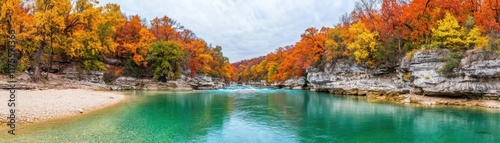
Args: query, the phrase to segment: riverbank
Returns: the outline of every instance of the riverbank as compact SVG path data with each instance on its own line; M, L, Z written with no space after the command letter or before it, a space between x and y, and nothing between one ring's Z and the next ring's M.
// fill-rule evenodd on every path
M104 91L98 91L87 89L49 89L47 90L16 90L16 123L23 124L44 121L54 119L70 117L105 108L121 102L128 98L123 93ZM9 107L6 104L0 107L0 123L5 124L8 111L9 111ZM9 91L5 90L0 90L0 95L6 95L4 96L0 96L0 101L9 101Z
M433 97L418 95L412 94L408 94L406 95L401 95L404 97L409 99L410 103L418 103L424 105L452 105L456 106L477 107L496 108L500 108L500 101L494 100L473 99L457 99L449 98L437 97Z
M477 107L492 108L500 108L500 101L496 100L473 99L459 98L438 97L418 95L414 94L404 94L400 95L396 93L392 92L371 92L366 95L366 99L370 102L389 102L397 104L416 104L426 106L444 105L451 106ZM347 96L352 96L351 94Z

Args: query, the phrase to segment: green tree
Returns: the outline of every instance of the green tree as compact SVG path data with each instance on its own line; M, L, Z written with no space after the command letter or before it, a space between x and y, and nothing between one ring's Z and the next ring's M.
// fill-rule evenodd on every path
M173 80L180 78L181 68L181 64L185 54L180 44L176 42L172 41L160 41L151 44L149 53L147 59L150 66L153 70L154 78L160 81Z

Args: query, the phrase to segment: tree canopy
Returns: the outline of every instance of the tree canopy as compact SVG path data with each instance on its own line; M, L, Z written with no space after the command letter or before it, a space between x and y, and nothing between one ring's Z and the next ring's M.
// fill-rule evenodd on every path
M160 80L173 80L179 78L182 73L187 76L204 75L209 75L229 80L234 79L235 70L224 55L220 46L213 47L208 45L204 40L196 36L194 32L186 28L167 16L157 17L148 22L139 15L124 15L119 5L111 3L100 6L98 0L37 0L33 1L11 0L0 0L0 18L4 19L7 11L13 11L11 23L18 37L18 45L15 49L21 53L20 64L18 71L23 71L29 69L34 69L31 79L35 82L42 80L41 72L55 72L50 70L54 62L73 63L69 65L77 65L79 71L108 71L107 67L116 66L114 73L137 73L133 75L140 77L151 75ZM5 40L8 34L5 30L6 23L1 23L0 39ZM119 61L117 66L105 62L109 59L115 59ZM1 49L0 51L3 55L5 49ZM0 67L4 67L3 61Z
M236 69L239 81L264 80L268 82L282 82L287 79L306 76L305 71L310 68L322 70L325 64L341 61L349 61L368 68L375 68L383 64L394 64L403 56L417 49L447 49L458 52L470 49L485 50L493 54L500 54L500 10L500 2L493 0L357 0L353 11L339 18L339 23L331 27L324 27L319 30L313 27L306 29L304 33L300 35L301 39L293 45L279 48L275 51L264 56L248 60L244 60L233 64Z

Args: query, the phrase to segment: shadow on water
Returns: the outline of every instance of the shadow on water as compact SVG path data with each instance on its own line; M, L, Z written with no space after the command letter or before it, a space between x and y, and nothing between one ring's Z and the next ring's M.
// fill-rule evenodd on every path
M97 142L465 142L469 141L482 142L493 142L500 139L500 114L498 110L465 109L442 107L444 108L430 108L411 106L407 107L380 103L369 103L362 99L351 98L301 90L291 90L250 87L230 87L219 90L197 91L140 91L132 92L133 99L117 107L104 111L94 113L66 121L29 126L20 131L21 135L16 136L12 141L29 142L81 142L91 140ZM2 136L1 143L6 140Z

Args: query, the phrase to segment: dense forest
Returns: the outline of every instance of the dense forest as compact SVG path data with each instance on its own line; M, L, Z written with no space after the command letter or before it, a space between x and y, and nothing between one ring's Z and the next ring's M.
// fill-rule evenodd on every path
M311 66L321 69L326 63L342 60L352 61L359 65L371 68L398 63L400 59L405 57L410 58L417 50L448 50L453 53L446 56L447 61L444 67L440 67L439 72L450 72L459 65L459 60L465 51L470 49L483 50L492 55L497 56L500 52L500 1L496 0L358 0L353 11L345 14L339 18L339 23L333 27L311 28L306 29L304 33L300 35L301 39L293 45L278 48L276 51L265 56L233 63L233 66L237 68L237 76L239 81L264 80L268 82L281 82L291 78L305 76L307 69Z
M76 66L78 71L82 72L93 71L105 71L108 77L124 76L147 77L153 77L158 80L162 81L178 79L181 75L192 76L199 74L222 78L228 80L235 79L235 70L229 62L228 58L223 55L221 46L210 46L202 39L197 37L194 32L181 26L178 22L166 16L158 17L148 21L138 15L124 15L118 4L111 4L99 5L99 0L0 0L0 19L2 19L0 31L0 40L6 45L8 38L8 25L14 30L16 39L17 65L16 71L20 73L28 71L33 82L48 80L46 73L59 71L61 69L54 65ZM0 48L0 72L4 74L8 72L7 55L7 48Z
M265 80L269 82L281 82L290 78L306 76L306 70L312 66L321 69L329 62L341 60L353 61L357 64L371 68L396 63L405 56L410 57L415 51L422 50L444 49L454 52L446 57L448 62L440 71L449 72L458 65L464 51L472 49L483 50L494 55L500 53L500 1L496 0L358 0L353 11L345 14L339 18L339 23L332 27L308 28L300 35L301 39L293 45L281 47L267 55L230 64L228 58L223 55L222 47L209 45L192 31L183 27L176 21L166 16L155 18L149 21L137 15L124 15L118 4L106 4L101 6L97 0L0 0L0 20L0 40L6 45L8 37L8 24L15 31L17 57L18 61L16 70L20 73L28 71L33 82L47 80L47 74L41 73L60 72L56 65L76 65L79 71L105 71L110 78L121 76L152 77L160 81L175 80L184 75L190 76L203 75L222 78L228 81L236 81ZM7 48L0 48L0 73L8 73Z

